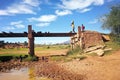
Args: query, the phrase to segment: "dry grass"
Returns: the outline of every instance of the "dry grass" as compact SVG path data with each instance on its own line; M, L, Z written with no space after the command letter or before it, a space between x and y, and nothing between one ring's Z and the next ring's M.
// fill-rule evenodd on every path
M73 73L64 69L65 68L61 67L54 62L55 63L51 62L47 62L49 63L44 63L36 64L35 69L36 76L41 77L45 77L49 78L53 80L84 80L84 77L86 77L80 74Z
M54 46L49 46L49 49L48 46L44 46L38 47L35 48L35 54L38 56L42 56L55 55L62 55L60 54L66 55L68 49L67 46L69 45L55 45L57 46L52 45ZM0 54L28 54L28 48L20 48L16 49L18 48L15 48L11 49L0 49Z

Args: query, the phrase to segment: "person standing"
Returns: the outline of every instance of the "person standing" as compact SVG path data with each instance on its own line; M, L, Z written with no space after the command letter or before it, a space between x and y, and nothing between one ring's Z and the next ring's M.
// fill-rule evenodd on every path
M82 30L84 33L85 27L82 23Z
M72 30L75 34L75 29L74 22L73 20L71 24L72 28Z

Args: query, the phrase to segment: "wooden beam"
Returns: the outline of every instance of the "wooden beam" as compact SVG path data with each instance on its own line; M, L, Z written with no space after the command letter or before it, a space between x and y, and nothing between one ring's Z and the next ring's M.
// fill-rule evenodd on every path
M36 33L35 32L33 33L34 37L69 37L75 35L77 33L38 33L40 32ZM12 37L10 38L15 37L27 37L28 35L28 33L26 32L22 33L0 33L0 38L4 37L2 38Z

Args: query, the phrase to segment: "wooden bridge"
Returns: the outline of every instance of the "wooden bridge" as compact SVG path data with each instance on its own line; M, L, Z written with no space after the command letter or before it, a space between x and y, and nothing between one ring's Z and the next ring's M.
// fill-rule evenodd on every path
M34 30L32 30L32 25L28 25L28 34L27 32L19 33L15 33L11 32L9 33L4 32L0 33L0 38L5 38L9 37L13 38L20 37L28 37L28 46L29 50L28 52L31 56L35 55L34 50L34 37L71 37L71 45L72 49L76 47L77 45L80 46L81 49L83 49L87 48L91 46L100 45L104 45L103 38L105 39L104 35L103 37L101 33L94 31L81 31L81 27L79 25L78 28L78 32L76 33L56 33L44 32L46 33L38 32L34 32Z
M34 54L34 37L69 37L74 35L78 33L54 33L44 32L46 33L38 32L34 32L34 30L32 30L32 25L28 25L28 33L26 32L20 33L16 33L10 32L8 33L4 32L0 33L0 38L6 38L10 37L8 38L12 37L10 38L24 37L28 37L28 46L29 50L28 53L33 56Z
M36 32L38 33L34 32L32 32L33 36L36 37L69 37L75 35L77 33L48 33L50 32L46 33ZM28 33L27 32L21 33L15 33L11 32L9 33L4 32L0 33L0 38L5 38L12 37L10 38L17 37L28 37Z

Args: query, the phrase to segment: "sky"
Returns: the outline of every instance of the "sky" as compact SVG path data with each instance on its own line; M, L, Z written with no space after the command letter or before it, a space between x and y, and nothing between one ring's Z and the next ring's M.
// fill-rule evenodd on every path
M110 11L110 6L112 5L120 2L120 0L0 0L0 32L4 31L5 32L11 32L18 33L27 32L28 25L32 25L33 30L36 32L40 31L44 33L44 32L59 33L57 32L62 33L62 32L67 33L71 31L72 31L71 23L74 19L75 29L76 33L77 31L77 27L82 25L82 23L85 27L85 30L89 30L96 31L103 33L107 33L111 32L108 30L104 30L101 28L102 24L102 20L104 19L104 15L109 13ZM49 37L51 38L45 37L44 38L38 37L40 38L35 38L35 43L40 44L46 44L59 43L70 40L70 37ZM25 38L21 38L15 37L17 38L0 38L0 41L3 40L6 42L21 42L28 41L27 37Z

